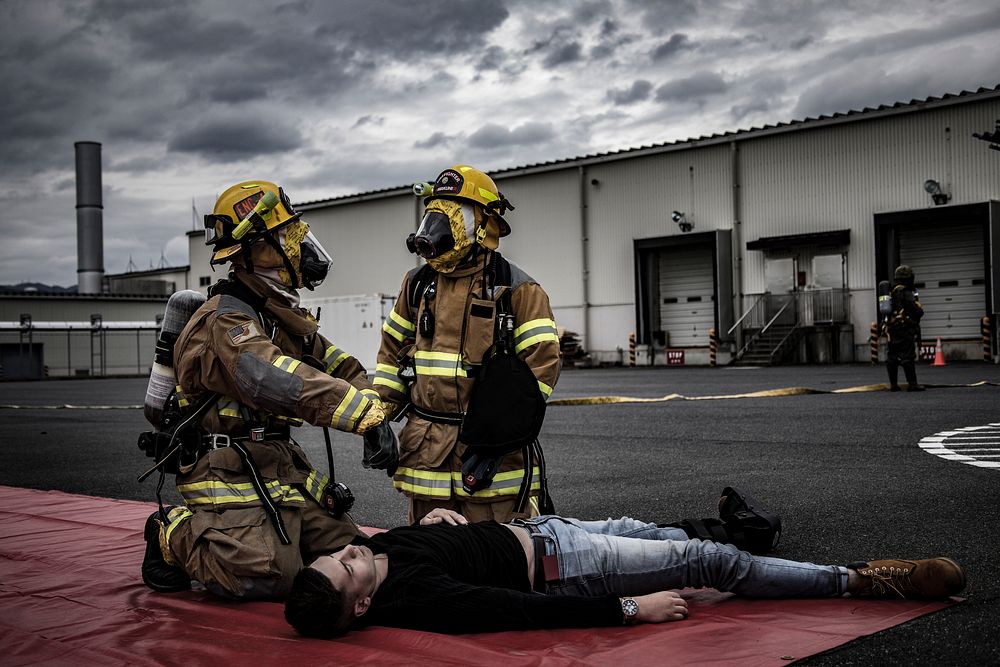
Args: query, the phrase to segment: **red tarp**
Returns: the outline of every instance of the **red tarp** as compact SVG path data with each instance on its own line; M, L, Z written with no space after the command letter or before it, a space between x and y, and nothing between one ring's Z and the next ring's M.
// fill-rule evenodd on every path
M0 486L0 661L5 665L140 665L263 664L268 658L313 666L363 664L453 665L481 664L528 665L657 665L667 663L727 665L781 665L940 609L949 604L896 601L853 601L849 599L750 601L708 590L692 592L691 617L684 622L630 627L553 630L450 636L387 628L369 628L332 641L301 639L284 622L280 603L228 603L202 592L157 595L142 585L139 569L144 547L142 528L152 504Z

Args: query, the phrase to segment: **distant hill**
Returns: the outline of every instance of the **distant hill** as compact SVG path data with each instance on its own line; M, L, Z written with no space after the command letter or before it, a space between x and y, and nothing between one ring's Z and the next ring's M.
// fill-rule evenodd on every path
M0 285L0 292L4 293L29 294L77 294L77 286L64 287L39 283L32 283L28 282L14 285Z

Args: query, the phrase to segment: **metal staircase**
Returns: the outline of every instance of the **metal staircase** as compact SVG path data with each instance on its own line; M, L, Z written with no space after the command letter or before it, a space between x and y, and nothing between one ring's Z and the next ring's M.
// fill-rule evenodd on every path
M772 324L767 330L753 337L743 354L739 356L735 363L739 365L776 365L782 363L789 355L793 353L803 333L803 329L796 324Z

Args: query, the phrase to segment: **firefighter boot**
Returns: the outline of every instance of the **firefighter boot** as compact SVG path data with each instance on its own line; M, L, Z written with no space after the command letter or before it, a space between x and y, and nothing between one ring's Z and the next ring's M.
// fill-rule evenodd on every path
M901 390L898 384L898 366L896 363L889 361L886 365L889 381L889 390L893 392L897 392Z
M965 588L966 578L963 568L954 561L948 558L939 557L925 560L878 560L848 564L854 583L849 582L848 590L853 596L898 599L944 599L957 594Z
M163 593L172 592L177 592L190 589L190 578L182 568L168 563L164 557L162 540L164 526L161 522L160 512L156 511L149 516L145 524L144 533L146 547L141 570L143 582L152 590Z
M765 555L777 546L781 535L781 521L779 516L762 508L758 502L747 494L731 487L725 487L719 501L720 518L687 519L669 524L658 524L662 527L670 527L683 529L690 539L698 539L733 545L742 550L757 555Z
M763 508L759 502L748 494L733 487L726 487L722 492L718 503L720 518L724 524L733 544L742 549L756 555L764 555L774 550L781 538L782 528L780 516Z
M924 391L924 388L918 384L914 364L911 362L902 365L907 382L907 391L911 392L918 391Z

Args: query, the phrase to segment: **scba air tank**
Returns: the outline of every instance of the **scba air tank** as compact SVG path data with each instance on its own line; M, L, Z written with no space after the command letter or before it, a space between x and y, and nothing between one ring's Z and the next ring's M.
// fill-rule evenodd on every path
M161 426L161 420L166 403L176 384L176 377L173 365L173 347L179 335L196 310L206 302L206 297L199 292L192 290L183 290L174 293L168 300L156 345L152 367L144 403L144 416L155 427Z

